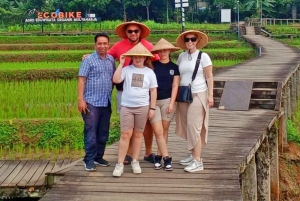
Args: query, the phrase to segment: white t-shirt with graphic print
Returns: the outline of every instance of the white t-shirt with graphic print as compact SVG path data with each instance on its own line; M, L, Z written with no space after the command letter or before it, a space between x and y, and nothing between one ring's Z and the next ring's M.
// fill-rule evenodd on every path
M148 106L150 103L150 94L149 92L150 88L155 88L159 85L157 85L157 80L155 74L153 70L147 67L141 68L137 68L132 65L130 65L122 69L121 79L124 80L123 91L121 101L121 105L127 107L135 107Z
M191 82L192 77L195 67L196 61L198 56L199 50L196 50L194 53L190 54L190 58L188 53L187 51L186 51L180 54L177 61L177 65L179 66L180 78L180 86L188 86ZM201 59L197 73L195 78L193 82L192 83L192 93L197 93L202 92L207 90L207 86L204 72L204 68L212 65L212 61L207 53L202 52Z

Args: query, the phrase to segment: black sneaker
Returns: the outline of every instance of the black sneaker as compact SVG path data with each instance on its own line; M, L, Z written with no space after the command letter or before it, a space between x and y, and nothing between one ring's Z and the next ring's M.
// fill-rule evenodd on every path
M163 158L164 162L164 170L168 171L172 171L173 170L172 163L172 157L167 156Z
M96 165L103 166L108 166L111 164L109 162L102 158L100 159L98 159L94 160L94 164Z
M84 161L85 166L85 170L88 171L95 171L96 169L96 165L92 162L94 161L87 161L89 162Z
M151 163L155 163L155 155L156 154L152 153L148 156L146 156L145 155L144 160L150 162Z
M154 169L157 170L161 169L162 168L161 159L162 161L162 156L156 155L155 158Z

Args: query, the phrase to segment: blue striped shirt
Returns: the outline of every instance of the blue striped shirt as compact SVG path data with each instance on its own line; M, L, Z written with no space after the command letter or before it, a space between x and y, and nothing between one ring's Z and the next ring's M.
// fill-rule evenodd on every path
M112 102L111 101L111 94L113 86L112 80L113 74L115 70L115 61L112 56L107 54L106 58L102 59L95 50L94 53L85 58L81 64L79 71L78 76L86 77L86 81L84 91L84 100L88 103L96 107L103 107L108 106L108 101Z

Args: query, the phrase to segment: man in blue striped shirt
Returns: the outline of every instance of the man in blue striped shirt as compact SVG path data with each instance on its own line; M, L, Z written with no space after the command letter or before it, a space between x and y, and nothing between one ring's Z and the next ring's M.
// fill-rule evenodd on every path
M103 158L106 144L109 134L110 119L111 113L111 95L113 86L112 79L115 68L115 59L110 55L106 53L109 48L109 38L107 34L103 33L100 33L94 36L94 43L95 52L82 61L78 75L78 109L81 113L84 121L84 140L85 154L84 161L86 171L96 171L96 165L106 166L111 164Z

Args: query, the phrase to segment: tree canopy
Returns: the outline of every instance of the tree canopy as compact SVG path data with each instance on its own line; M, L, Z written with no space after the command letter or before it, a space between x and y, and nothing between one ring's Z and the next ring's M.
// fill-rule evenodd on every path
M22 20L31 12L37 11L42 12L54 12L59 9L60 12L81 11L84 16L89 13L94 13L103 20L137 20L141 21L148 20L152 20L163 23L180 20L180 9L175 7L175 0L0 0L0 14L1 26L6 26L11 24L22 23ZM271 18L292 18L292 9L294 10L300 9L300 0L201 0L189 0L189 6L186 10L186 21L198 23L200 22L216 23L220 23L220 9L232 9L232 21L236 21L237 7L238 6L241 21L247 17L257 17L261 16ZM204 7L199 5L206 5Z

